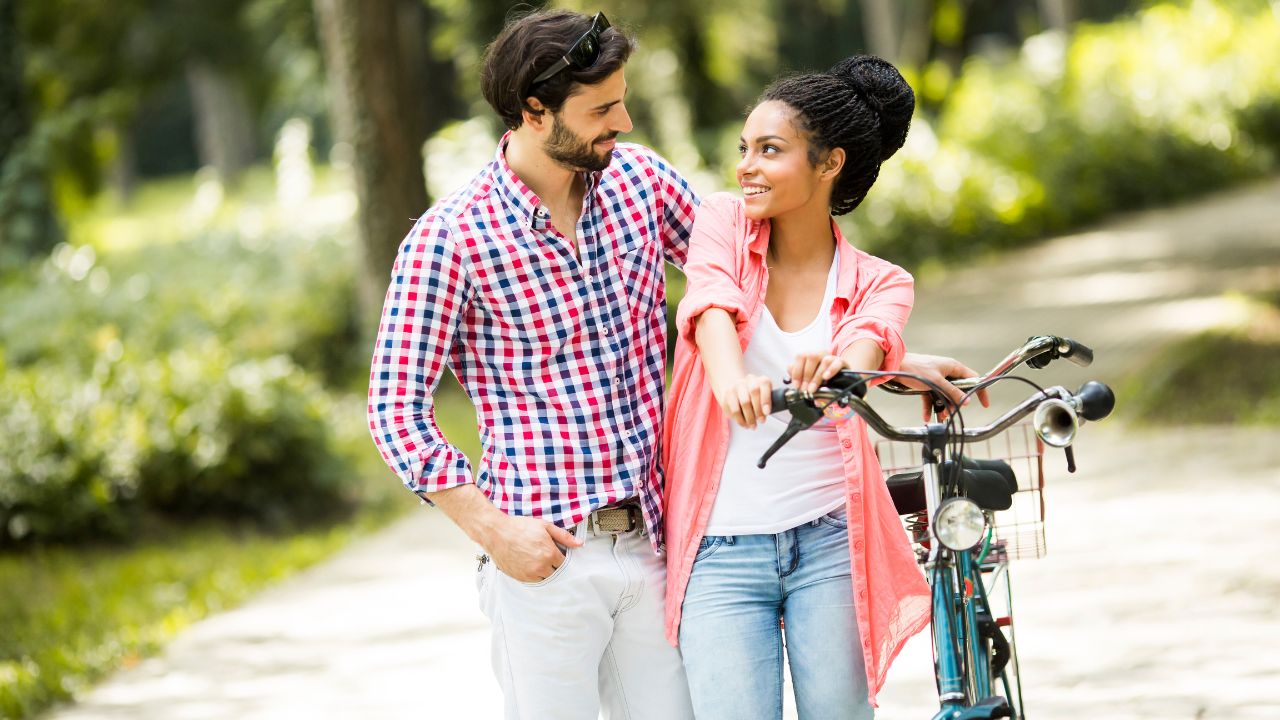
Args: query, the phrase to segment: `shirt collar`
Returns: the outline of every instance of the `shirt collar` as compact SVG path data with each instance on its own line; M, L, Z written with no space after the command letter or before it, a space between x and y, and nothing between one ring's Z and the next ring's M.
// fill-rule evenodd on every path
M494 161L497 167L495 185L515 210L518 217L527 225L536 230L546 230L550 225L550 215L537 196L511 169L505 158L505 149L513 131L507 131L498 143ZM599 187L604 172L585 173L586 186L583 199L591 196Z

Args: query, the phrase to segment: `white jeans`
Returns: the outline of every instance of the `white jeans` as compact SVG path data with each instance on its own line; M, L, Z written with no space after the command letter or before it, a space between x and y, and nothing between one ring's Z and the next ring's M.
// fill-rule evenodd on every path
M545 581L521 584L497 570L492 562L484 563L477 574L480 606L492 623L492 665L504 695L506 720L647 720L693 720L692 704L680 655L664 638L665 557L654 553L649 539L638 530L617 534L588 532L584 521L575 528L575 535L585 540L583 547L568 549L564 562Z

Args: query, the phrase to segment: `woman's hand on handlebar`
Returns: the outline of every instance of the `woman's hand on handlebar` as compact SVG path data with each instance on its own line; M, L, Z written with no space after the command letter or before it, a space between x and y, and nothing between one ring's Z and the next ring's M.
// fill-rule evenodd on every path
M924 377L945 390L954 403L960 402L965 393L949 382L948 378L956 379L979 376L979 374L953 358L912 353L906 353L899 368L901 372ZM933 411L933 398L931 394L922 395L922 412L925 422L930 421ZM895 379L904 385L916 389L929 389L927 385L911 377L900 376ZM989 407L989 400L987 392L984 388L975 394L983 407ZM944 411L938 415L940 420L945 419L947 413Z
M820 351L806 351L797 354L787 370L792 385L801 392L810 393L816 392L826 381L831 379L838 372L844 369L849 369L849 365L845 358Z
M772 382L766 377L755 375L745 375L734 383L713 392L725 415L742 427L748 429L754 429L764 422L772 410L771 405Z

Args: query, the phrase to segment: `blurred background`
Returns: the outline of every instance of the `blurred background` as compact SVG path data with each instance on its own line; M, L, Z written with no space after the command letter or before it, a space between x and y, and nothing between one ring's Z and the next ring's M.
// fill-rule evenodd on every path
M703 192L735 189L736 144L744 114L769 80L788 72L823 70L852 54L870 52L894 61L917 92L918 108L905 148L886 163L868 201L840 222L852 243L912 269L924 290L968 276L969 294L924 293L937 304L962 309L1027 277L1014 271L965 276L964 268L992 268L1039 239L1110 223L1115 213L1168 206L1232 186L1273 188L1280 150L1280 1L1204 0L1155 4L1132 0L620 0L517 3L484 0L0 0L0 717L17 720L80 696L111 671L137 665L189 625L387 525L417 504L380 461L363 420L370 351L395 249L414 218L489 162L502 127L478 93L478 59L509 13L544 7L603 12L638 36L641 47L627 67L634 132L624 139L657 148ZM1218 316L1233 318L1229 327L1191 323L1116 365L1124 418L1133 426L1183 421L1269 425L1280 421L1280 274L1213 287ZM438 393L436 415L450 438L474 458L479 449L470 404L450 376ZM921 338L918 350L955 352L976 367L997 358L1055 314L1025 301L1041 313L987 349ZM1088 285L1041 288L1040 294L1095 292L1120 303L1151 297L1150 281L1112 272ZM1120 235L1101 242L1098 258L1122 257L1143 238ZM678 271L668 271L671 315L685 287ZM1207 380L1211 370L1240 380L1226 395ZM1158 282L1184 289L1201 262Z

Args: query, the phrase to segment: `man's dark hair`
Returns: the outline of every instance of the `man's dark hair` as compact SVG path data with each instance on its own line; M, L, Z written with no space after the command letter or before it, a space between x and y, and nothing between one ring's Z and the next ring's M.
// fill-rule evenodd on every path
M830 202L833 215L849 213L860 204L878 176L881 164L904 145L915 106L914 92L893 65L876 56L860 55L844 60L825 73L794 76L777 81L765 91L760 102L779 101L787 104L796 111L795 125L809 141L809 162L816 166L834 147L844 148L846 155L845 162L833 186Z
M561 59L575 42L591 29L593 17L565 10L549 12L534 12L512 20L489 46L482 61L480 81L483 95L508 128L517 129L523 122L523 111L540 114L526 102L529 96L537 98L544 108L555 114L580 87L599 84L623 66L636 47L635 39L616 25L606 29L599 37L600 54L592 68L581 70L571 66L531 88L533 79Z

